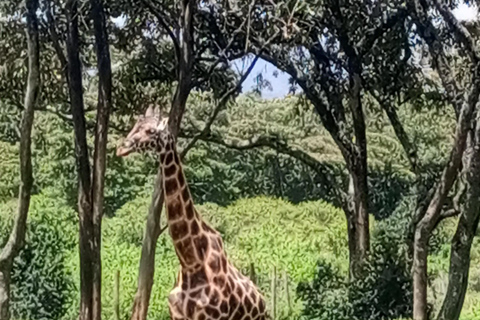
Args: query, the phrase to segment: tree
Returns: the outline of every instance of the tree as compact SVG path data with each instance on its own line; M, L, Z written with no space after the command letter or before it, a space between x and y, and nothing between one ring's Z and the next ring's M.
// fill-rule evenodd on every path
M80 270L81 286L80 319L101 319L101 221L103 213L103 194L106 156L105 158L109 116L111 104L111 71L108 40L102 3L98 0L91 0L95 33L99 78L99 84L95 142L93 176L91 176L88 151L82 80L82 68L79 56L78 1L70 0L66 3L68 32L67 37L67 58L60 57L60 61L66 61L67 83L69 88L74 129L78 180L78 208L80 228L79 244L81 266Z
M471 59L473 75L471 81L464 88L460 87L453 77L443 49L443 42L427 13L430 8L426 3L419 1L409 1L408 6L413 20L418 29L419 34L427 44L435 66L440 76L448 98L458 114L457 123L453 145L448 162L445 166L440 177L429 196L425 209L420 211L416 219L417 223L415 229L413 266L414 304L413 316L414 320L428 320L427 305L427 271L428 241L432 232L442 218L442 209L449 193L456 179L462 164L462 159L471 127L471 118L478 102L480 91L480 60L473 41L468 31L460 25L451 12L437 1L434 1L436 9L440 12L448 27L453 32L456 42L464 48ZM450 309L448 312L459 314L459 310ZM441 314L445 314L447 309L443 308ZM456 299L463 300L460 294ZM467 90L468 94L464 95L463 90ZM469 205L476 207L474 202ZM451 302L451 297L445 300ZM459 293L452 290L452 294Z
M277 4L254 1L243 6L231 6L228 1L205 9L207 20L205 28L218 48L225 51L224 24L230 33L239 28L240 32L239 40L229 50L229 58L234 59L249 52L254 53L290 75L299 86L318 114L323 125L334 139L344 158L348 178L338 190L339 199L346 216L348 227L351 278L359 277L369 250L369 238L367 169L367 145L365 129L365 96L376 90L383 89L385 99L379 102L391 102L390 98L401 94L406 95L416 81L410 81L417 70L408 66L410 47L408 39L408 28L404 27L406 12L400 2L382 1L366 4L362 2L346 3L333 0L305 2L288 1ZM403 135L401 140L410 158L415 156L414 150ZM395 116L395 109L385 105L386 109L401 133L401 126Z
M18 207L18 211L13 228L7 243L0 253L0 319L4 320L8 320L10 316L9 308L11 271L13 260L22 248L25 240L26 226L30 202L31 191L33 183L31 153L31 134L34 117L34 109L38 101L40 93L39 38L37 13L38 5L38 0L26 0L26 29L28 52L28 76L24 104L24 110L21 125L20 150L20 173L21 181L19 193Z

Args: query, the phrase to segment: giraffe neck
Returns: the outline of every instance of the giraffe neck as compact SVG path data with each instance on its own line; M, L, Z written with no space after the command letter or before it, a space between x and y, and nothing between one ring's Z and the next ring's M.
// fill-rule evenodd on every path
M207 250L208 242L203 234L205 224L195 209L193 202L183 171L173 140L167 142L160 154L160 158L163 178L163 188L165 196L165 203L167 210L167 220L171 237L172 237L176 252L181 264L185 268L195 268L203 263L205 258L205 253Z

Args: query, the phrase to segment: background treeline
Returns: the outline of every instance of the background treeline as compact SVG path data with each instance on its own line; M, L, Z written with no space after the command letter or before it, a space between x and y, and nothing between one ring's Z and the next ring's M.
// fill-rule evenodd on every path
M451 10L463 1L360 1L192 1L17 0L0 2L0 320L75 319L79 320L168 318L166 300L178 266L165 225L157 158L150 156L114 157L115 146L150 102L161 106L177 139L192 193L204 216L223 234L231 260L258 283L268 300L269 311L274 320L292 318L347 320L401 319L428 320L478 319L480 313L477 229L480 219L480 53L476 45L480 34L476 20L461 23ZM290 77L290 95L281 99L263 100L260 95L271 85L260 72L252 92L244 82L259 61L266 61ZM120 297L114 296L119 282Z

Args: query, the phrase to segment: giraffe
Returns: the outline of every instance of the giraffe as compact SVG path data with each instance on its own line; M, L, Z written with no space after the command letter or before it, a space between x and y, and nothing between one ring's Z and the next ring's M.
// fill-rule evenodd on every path
M133 152L141 152L153 151L159 154L163 178L163 189L169 230L180 264L180 268L175 285L168 298L168 303L171 320L263 320L267 318L264 298L250 279L240 273L228 260L220 234L204 221L194 206L191 194L184 175L181 162L177 153L175 139L171 133L168 123L168 118L161 118L157 108L150 106L144 115L139 117L133 128L117 149L117 156L124 157Z

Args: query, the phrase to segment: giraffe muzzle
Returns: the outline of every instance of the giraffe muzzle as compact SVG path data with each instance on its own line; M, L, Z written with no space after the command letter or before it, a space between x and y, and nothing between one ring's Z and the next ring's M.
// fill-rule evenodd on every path
M124 141L121 146L118 147L116 151L116 155L119 157L124 157L128 155L134 151L134 144L128 141Z

